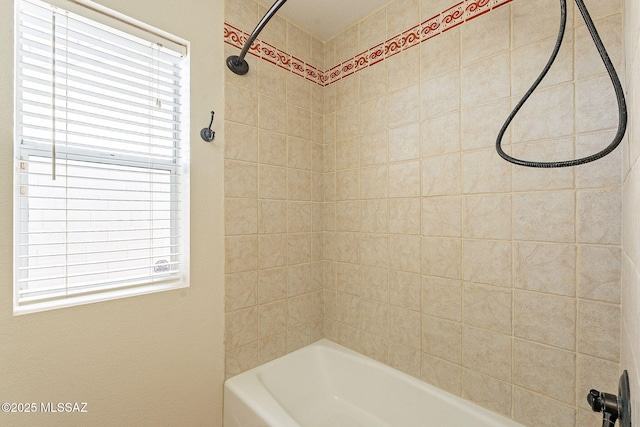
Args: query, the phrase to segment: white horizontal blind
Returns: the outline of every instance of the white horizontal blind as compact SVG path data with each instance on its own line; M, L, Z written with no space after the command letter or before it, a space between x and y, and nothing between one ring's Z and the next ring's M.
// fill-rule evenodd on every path
M74 298L135 288L181 283L185 281L188 243L188 198L184 173L188 151L182 148L182 53L36 0L22 0L18 5L16 44L16 152L15 279L15 307L22 307L45 302L65 301Z

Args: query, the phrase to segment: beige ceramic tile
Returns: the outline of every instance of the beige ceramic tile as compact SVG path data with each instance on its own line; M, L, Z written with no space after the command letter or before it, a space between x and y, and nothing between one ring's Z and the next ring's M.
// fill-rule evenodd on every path
M468 369L463 370L463 378L462 397L493 411L509 417L511 415L512 401L512 388L511 384L501 381L492 377L487 376Z
M421 66L421 81L427 80L434 77L459 68L460 64L460 30L456 28L441 34L434 40L425 42L420 44ZM427 17L422 16L426 19L433 17L436 14L432 14ZM451 6L449 1L446 6ZM444 2L442 0L437 1Z
M254 198L258 196L257 174L258 176L256 164L230 160L226 160L225 163L225 183L224 185L226 197L239 197Z
M287 236L287 260L289 265L299 264L311 262L311 254L312 242L311 233L300 233L292 234L290 232Z
M225 120L236 122L252 126L258 126L258 94L243 88L229 84L225 84L225 98L227 101L225 104Z
M542 396L517 387L514 387L514 420L527 426L546 427L554 427L558 425L574 426L576 422L576 413L575 409L559 402L553 399L549 399ZM577 424L586 426L588 424Z
M352 200L359 199L360 189L360 177L357 168L352 170L338 171L336 174L336 196L337 200Z
M360 155L358 138L344 139L336 142L336 170L350 169L359 167Z
M465 65L488 57L509 49L510 45L510 26L511 12L509 7L503 7L481 17L472 20L460 27L461 37L461 56L463 65Z
M519 112L517 118L512 124L512 135L514 143L552 138L565 137L574 134L574 84L565 84L535 91Z
M361 312L362 329L379 337L385 338L388 336L389 328L389 307L387 304L363 299L360 306Z
M389 272L389 300L390 304L411 310L421 311L422 304L422 291L421 276L417 274L393 270Z
M542 191L570 189L574 189L574 175L576 168L544 168L514 167L512 171L513 185L513 191ZM524 161L549 162L563 161L574 159L574 137L537 142L516 144L512 146L511 156Z
M308 140L295 137L287 137L287 157L288 155L287 167L308 170L312 170L312 146L310 141Z
M460 155L456 153L442 156L430 157L423 159L422 164L422 196L433 196L456 195L460 194L461 190L461 177L460 170L461 166Z
M389 261L389 249L388 236L386 235L372 234L362 234L360 241L360 261L362 265L382 267L387 266Z
M307 202L288 202L287 205L287 216L286 214L287 228L287 232L307 232L311 231L312 215L312 204Z
M285 266L287 260L286 256L287 252L287 236L284 234L267 234L265 235L260 235L258 243L259 247L258 268L270 268L274 267Z
M259 272L258 283L258 303L262 304L286 298L287 294L287 272L285 268L275 268L277 269L262 270Z
M388 62L388 81L389 91L396 91L419 83L420 74L419 76L420 69L415 64L416 55L413 50L406 50L401 53L397 54L385 61ZM401 30L404 31L412 27L415 23ZM402 1L408 1L406 0L399 0ZM414 0L407 0L410 1L416 1Z
M466 283L464 286L464 324L504 334L511 334L512 330L512 292L509 290Z
M419 273L421 266L421 247L420 236L398 235L389 235L389 268L399 270L410 272Z
M225 203L225 233L228 237L230 235L247 234L253 234L257 233L257 200L253 199L244 199L226 198Z
M510 94L510 53L506 52L463 67L461 73L460 88L461 86L461 105L466 108L508 97Z
M609 244L618 245L621 243L621 218L620 214L622 205L622 195L619 189L607 190L579 191L577 194L577 238L579 243Z
M389 177L389 169L387 165L380 166L373 166L360 169L361 195L362 199L379 199L388 197Z
M336 274L337 288L338 292L346 293L357 296L361 294L360 279L361 265L344 263L336 263Z
M287 172L287 196L289 200L307 201L311 200L312 178L312 173L307 171L288 169Z
M421 96L421 104L420 119L426 119L432 117L459 110L461 105L461 90L460 71L456 69L445 74L423 81L420 86Z
M464 367L469 368L477 372L505 381L511 381L512 362L511 360L512 352L512 336L499 334L479 329L465 326L463 333L462 359Z
M358 136L359 130L360 129L359 122L360 115L358 105L354 105L349 107L338 110L336 114L336 137L338 140L352 138Z
M244 346L233 349L227 349L225 356L225 378L229 378L233 376L258 366L258 342L253 342Z
M494 149L471 152L465 152L462 159L463 175L463 190L465 194L478 193L484 193L507 192L511 190L511 173L512 169L511 164L505 161L498 156Z
M615 362L620 361L620 307L616 305L602 304L581 300L578 305L578 352L583 354L601 358Z
M267 199L275 199L284 200L287 196L287 169L273 166L259 165L259 179L258 191L260 198Z
M504 287L512 287L512 246L510 242L506 242L482 240L465 240L463 252L463 261L464 269L463 276L465 281L475 282Z
M498 131L502 126L511 111L510 99L504 99L474 107L463 109L461 115L461 141L463 150L472 150L484 148L494 148ZM504 139L508 142L509 132Z
M519 240L529 240L573 243L575 238L575 194L571 192L545 192L543 193L533 193L515 194L514 199L513 238Z
M278 334L259 340L259 363L263 364L282 356L286 355L286 332Z
M436 197L422 198L422 235L432 237L461 237L462 211L462 198L458 196L450 197Z
M360 137L360 162L361 166L367 166L386 163L388 160L388 135L386 131L367 134Z
M257 320L257 307L251 307L227 313L225 317L225 346L227 349L231 349L239 347L257 340L257 332L258 327Z
M573 351L575 347L576 313L576 304L575 299L545 294L516 291L514 301L514 335L523 338Z
M422 156L426 157L459 152L461 139L460 132L461 120L459 111L455 111L444 115L433 117L422 121L420 125L421 149Z
M575 405L576 371L576 364L575 353L544 346L523 340L515 340L514 347L514 384L521 386L529 390L543 394L571 405Z
M361 270L362 298L387 303L389 299L388 272L387 269L371 267L368 267Z
M232 121L225 121L226 134L225 149L225 159L229 159L242 160L252 162L258 162L258 131L255 127L243 125Z
M420 125L416 122L390 129L389 132L389 162L418 159L420 156Z
M390 366L416 378L420 378L421 372L421 359L422 353L414 348L395 344L397 345L390 345L388 350L389 360L389 364Z
M618 125L618 112L615 95L611 87L611 81L608 75L606 75L576 82L576 98L575 102L576 110L576 128L579 133L598 131L616 128Z
M464 236L470 238L475 238L498 239L505 240L511 238L511 195L507 194L498 194L494 195L464 196Z
M423 313L430 315L460 322L462 321L462 286L461 281L428 276L423 276L422 282L423 290L423 300L422 305Z
M455 363L460 364L462 359L462 326L460 323L442 319L426 315L423 315L422 324L422 351L432 356L435 356Z
M422 366L422 374L421 379L426 382L455 395L459 396L461 394L462 380L462 370L461 366L446 361L423 353Z
M385 95L363 102L360 106L360 113L358 130L362 134L385 131L387 129L389 109L388 104L389 100L387 96Z
M389 199L389 233L408 234L420 234L421 203L420 198L409 198Z
M359 201L336 202L336 231L360 231L361 227L361 202Z
M389 197L419 197L421 192L420 186L421 182L421 170L420 161L409 161L407 162L394 163L389 165Z
M364 200L362 203L362 231L369 233L384 233L388 232L389 216L389 200Z
M225 275L225 310L227 312L249 307L255 305L257 300L257 272L255 271L241 273L231 274Z
M516 288L560 295L575 296L576 292L576 249L575 245L557 244L545 244L517 242L514 245L514 284Z
M579 250L578 261L578 296L582 298L605 302L620 303L621 288L620 284L621 276L621 251L619 247L581 246Z
M552 36L547 37L517 48L512 51L512 94L521 97L532 85L547 62L557 40L557 33ZM566 31L561 48L553 66L540 84L540 88L550 87L549 86L572 81L574 73L574 39L572 31Z
M286 331L287 319L287 302L283 300L276 302L262 305L258 307L258 337L261 339Z
M388 359L387 355L388 351L388 341L380 336L365 332L361 332L360 337L360 345L359 352L369 357L382 363L387 363Z
M421 244L422 252L422 273L431 276L436 276L446 278L457 279L461 279L462 243L460 239L440 238L432 238L424 237Z
M417 122L420 117L420 85L414 85L409 87L390 93L388 103L389 107L388 116L388 123L391 128L406 123Z
M531 42L538 39L557 34L558 28L557 20L559 15L558 7L556 2L552 0L531 0L525 4L517 2L513 4L513 42L514 46L520 46ZM568 3L567 26L569 29L573 24L573 4ZM531 14L532 9L540 12Z
M392 342L418 350L421 348L422 326L422 315L417 311L409 310L399 307L389 306L389 338Z
M259 157L260 163L278 166L286 166L286 151L287 147L286 142L286 136L283 134L265 131L260 131L259 138Z
M225 238L225 273L232 273L253 270L257 268L258 256L258 240L257 236L233 236Z

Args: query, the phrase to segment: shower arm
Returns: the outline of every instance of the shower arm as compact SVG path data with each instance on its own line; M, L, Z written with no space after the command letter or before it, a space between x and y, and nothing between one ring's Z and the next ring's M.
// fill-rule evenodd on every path
M273 16L287 0L276 0L276 1L267 12L257 25L250 36L247 40L239 56L235 55L229 56L226 61L228 68L236 74L243 75L247 73L249 69L249 66L245 59L244 59L254 41L262 30Z

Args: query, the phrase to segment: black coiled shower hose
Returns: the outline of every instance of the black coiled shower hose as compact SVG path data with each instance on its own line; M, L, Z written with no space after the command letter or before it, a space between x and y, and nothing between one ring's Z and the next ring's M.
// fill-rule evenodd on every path
M593 40L612 82L616 96L617 102L619 119L617 132L612 142L598 153L578 159L554 162L537 162L521 160L510 156L503 151L501 145L504 134L517 113L539 85L548 72L555 60L561 47L566 26L567 14L567 5L566 0L560 0L561 6L561 22L556 44L550 58L541 73L508 117L501 129L496 140L496 150L502 158L516 165L540 168L555 168L575 166L598 160L613 151L620 143L626 131L627 121L627 109L623 90L618 76L599 35L586 7L583 0L575 0Z

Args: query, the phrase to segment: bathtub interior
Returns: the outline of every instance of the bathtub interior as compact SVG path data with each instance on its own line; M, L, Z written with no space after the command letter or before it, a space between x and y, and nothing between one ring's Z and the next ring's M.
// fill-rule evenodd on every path
M275 412L284 411L294 421L285 425L299 425L303 427L442 427L521 427L520 424L431 386L403 373L327 340L323 340L243 374L251 378L253 389L263 388L260 400L249 404L254 412L265 414L264 418L273 417L264 406L269 401L278 403ZM264 424L276 426L284 425L283 421L278 424ZM255 405L264 405L258 409ZM280 413L280 419L286 418Z

